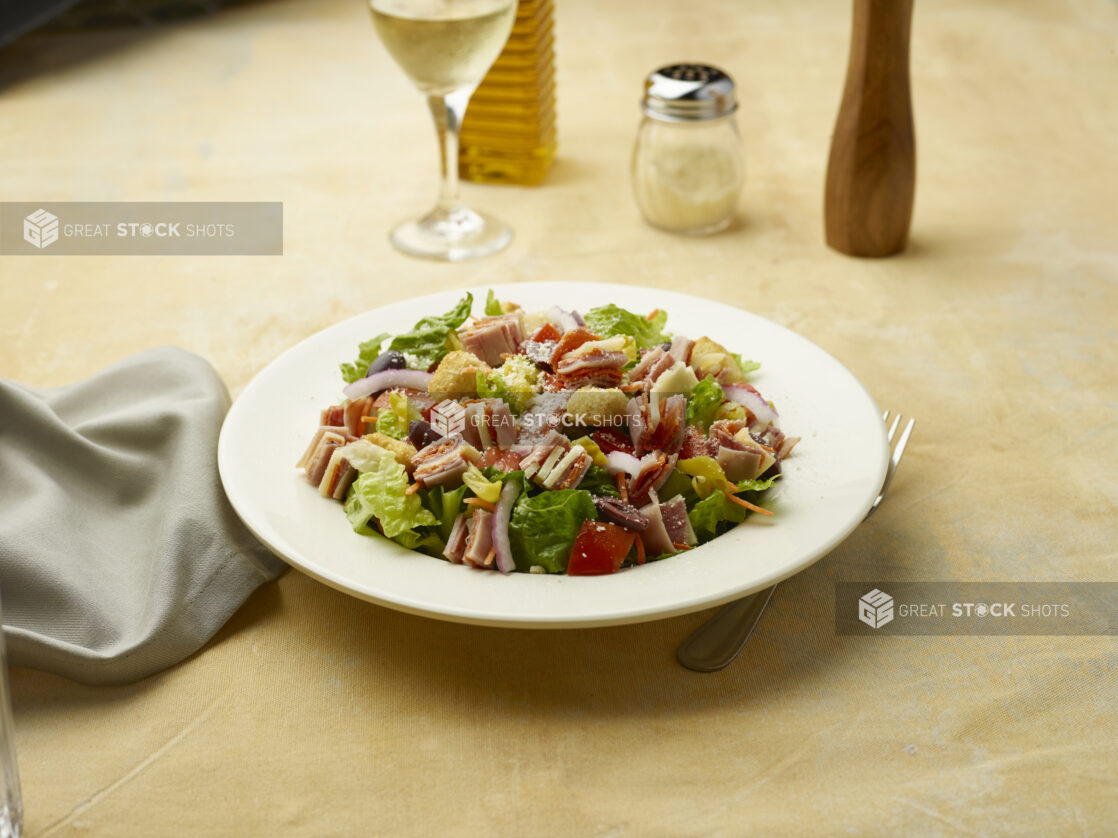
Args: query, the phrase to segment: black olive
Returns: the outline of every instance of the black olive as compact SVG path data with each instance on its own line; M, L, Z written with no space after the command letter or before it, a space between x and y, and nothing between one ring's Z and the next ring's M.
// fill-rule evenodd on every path
M392 369L403 369L407 367L407 362L405 356L400 352L393 350L388 350L377 357L368 368L366 376L379 372Z
M418 451L435 442L442 440L443 438L428 422L421 420L412 420L409 424L408 440Z
M618 525L629 530L638 532L646 530L650 524L649 519L634 506L615 498L594 496L593 500L602 517L607 521Z

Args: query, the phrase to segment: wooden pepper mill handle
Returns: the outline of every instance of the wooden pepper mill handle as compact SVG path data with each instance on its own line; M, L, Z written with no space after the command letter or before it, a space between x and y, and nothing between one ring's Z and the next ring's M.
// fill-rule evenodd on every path
M825 189L825 233L828 246L851 256L883 257L897 253L905 248L912 211L915 187L915 143L909 79L909 47L913 0L854 0L852 36L845 88L832 139Z

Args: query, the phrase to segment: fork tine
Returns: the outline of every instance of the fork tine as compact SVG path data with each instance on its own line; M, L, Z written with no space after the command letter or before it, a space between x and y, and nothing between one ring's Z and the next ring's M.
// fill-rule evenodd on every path
M904 429L892 452L892 461L894 469L898 466L910 436L915 426L915 419L911 418Z
M903 417L902 414L898 413L889 429L887 437L890 444L892 443L897 429Z
M883 413L883 422L888 424L888 420L890 416L891 411L886 409Z

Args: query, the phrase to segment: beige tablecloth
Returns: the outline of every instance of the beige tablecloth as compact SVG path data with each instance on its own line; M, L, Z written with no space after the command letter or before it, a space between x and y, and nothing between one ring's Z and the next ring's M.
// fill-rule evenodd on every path
M40 385L65 383L151 345L175 343L210 358L235 392L279 351L339 318L420 292L495 281L608 280L671 288L729 301L795 329L844 360L882 404L918 416L921 424L887 504L833 553L781 587L742 658L718 675L696 675L675 664L675 646L707 613L618 629L534 632L472 628L404 615L345 596L295 572L261 590L206 649L173 671L127 688L93 689L32 671L14 671L15 721L30 836L335 835L1109 835L1118 825L1115 637L870 638L834 636L833 582L865 579L1116 580L1118 225L1118 9L1109 0L917 3L912 44L920 178L910 251L877 263L843 258L822 245L821 194L828 139L841 88L849 26L846 2L560 2L557 14L561 160L542 189L467 187L468 198L516 222L517 241L500 257L459 267L412 262L389 249L386 228L433 197L436 147L424 104L380 48L358 0L254 3L169 29L30 39L0 53L1 190L7 200L283 200L284 257L9 257L0 261L0 375ZM718 62L737 78L750 168L738 227L710 240L679 239L644 227L629 197L628 163L643 73L680 57Z

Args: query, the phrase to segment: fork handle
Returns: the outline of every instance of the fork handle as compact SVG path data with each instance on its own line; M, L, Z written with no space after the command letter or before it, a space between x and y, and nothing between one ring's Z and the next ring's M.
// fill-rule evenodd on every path
M723 606L719 612L695 631L678 647L677 658L683 666L698 672L714 672L722 669L735 659L757 624L777 586L773 586Z

